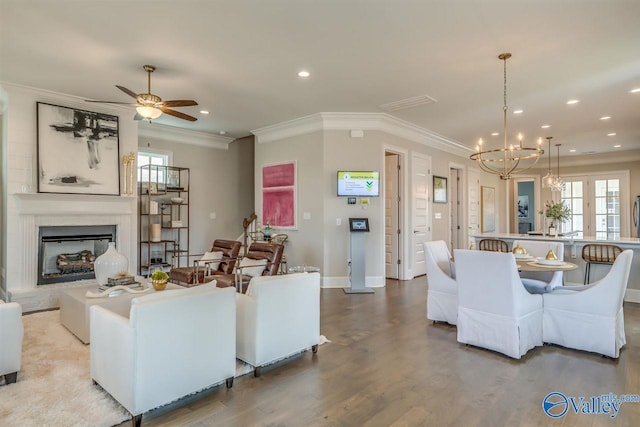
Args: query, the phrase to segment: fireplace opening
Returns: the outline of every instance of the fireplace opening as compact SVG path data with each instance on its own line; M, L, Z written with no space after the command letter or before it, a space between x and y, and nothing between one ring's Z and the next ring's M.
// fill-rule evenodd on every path
M38 275L38 285L45 285L55 283L95 278L94 267L94 260L107 251L109 242L115 242L116 236L116 225L101 225L99 226L52 226L39 228Z

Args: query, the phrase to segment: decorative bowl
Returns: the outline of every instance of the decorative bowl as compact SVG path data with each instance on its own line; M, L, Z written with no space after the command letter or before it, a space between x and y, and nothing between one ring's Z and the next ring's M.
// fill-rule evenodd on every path
M555 259L556 260L551 259L551 260L544 257L538 257L537 260L538 263L543 265L547 265L554 266L564 265L564 261L563 260Z
M173 197L170 199L173 204L182 204L184 200L184 199L179 197Z
M155 290L160 291L165 289L167 285L167 279L164 279L160 280L152 280L152 284Z

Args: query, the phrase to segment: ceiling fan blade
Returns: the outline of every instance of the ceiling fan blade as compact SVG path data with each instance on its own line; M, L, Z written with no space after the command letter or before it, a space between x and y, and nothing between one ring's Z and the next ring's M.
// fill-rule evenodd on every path
M116 85L116 87L125 93L134 98L137 100L138 98L138 94L137 94L123 86Z
M192 100L172 100L168 101L164 101L157 104L158 107L174 107L191 106L195 106L199 104L196 101Z
M99 103L116 104L133 106L137 106L139 104L127 102L104 101L94 100L85 100L85 102Z
M175 117L193 122L197 120L197 118L191 116L171 109L160 106L158 108L163 112L169 115L171 115Z

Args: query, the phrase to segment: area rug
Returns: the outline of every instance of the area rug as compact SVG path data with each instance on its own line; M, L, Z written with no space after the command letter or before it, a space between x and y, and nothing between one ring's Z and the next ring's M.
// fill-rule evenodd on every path
M107 393L92 383L90 375L90 346L83 344L60 323L59 310L27 315L23 317L24 330L22 368L18 374L18 382L4 386L4 378L0 380L0 426L38 427L113 426L130 418L129 413ZM237 360L236 377L252 372L253 366Z

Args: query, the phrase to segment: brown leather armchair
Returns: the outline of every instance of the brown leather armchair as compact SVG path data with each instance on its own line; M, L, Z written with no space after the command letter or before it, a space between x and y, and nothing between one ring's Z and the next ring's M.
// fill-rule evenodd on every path
M250 245L246 258L258 260L264 259L268 260L261 276L268 276L277 275L284 250L283 244L269 243L259 243L255 242ZM233 286L238 288L236 280L242 284L241 291L245 293L252 276L245 275L240 271L236 274L228 274L218 275L210 278L217 281L217 287L224 287Z
M184 284L188 286L205 283L216 278L211 275L221 275L232 274L236 263L241 246L241 242L228 240L217 239L213 243L211 252L218 251L224 253L217 269L209 272L209 275L205 275L206 267L196 260L193 267L187 267L171 268L169 275L169 280L177 283Z

